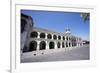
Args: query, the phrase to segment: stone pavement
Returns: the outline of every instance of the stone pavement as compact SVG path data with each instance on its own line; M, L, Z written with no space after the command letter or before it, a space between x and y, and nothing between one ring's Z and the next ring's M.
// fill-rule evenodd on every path
M74 50L70 50L62 52L61 52L50 54L44 55L33 57L32 56L25 58L27 57L23 56L21 58L21 62L23 63L36 62L42 62L55 61L66 61L79 60L89 60L89 45L86 45L81 47L75 48L72 49Z

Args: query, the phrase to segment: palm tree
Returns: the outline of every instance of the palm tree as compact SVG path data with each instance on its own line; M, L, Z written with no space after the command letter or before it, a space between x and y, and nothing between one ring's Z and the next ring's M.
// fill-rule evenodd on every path
M80 16L83 18L84 22L88 21L90 16L90 14L88 13L80 13Z

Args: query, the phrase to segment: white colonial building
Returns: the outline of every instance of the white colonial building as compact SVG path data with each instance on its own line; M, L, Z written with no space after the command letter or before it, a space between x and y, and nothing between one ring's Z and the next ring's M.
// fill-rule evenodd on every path
M69 50L73 47L79 47L83 45L82 43L82 39L71 34L70 29L65 29L67 30L63 33L56 32L45 29L40 28L36 27L34 27L30 29L27 34L27 39L25 43L25 47L22 49L23 53L27 52L27 53L31 52L30 53L34 55L32 56L36 56L46 54L59 52ZM27 23L27 25L31 25L29 24ZM21 40L23 38L22 36Z

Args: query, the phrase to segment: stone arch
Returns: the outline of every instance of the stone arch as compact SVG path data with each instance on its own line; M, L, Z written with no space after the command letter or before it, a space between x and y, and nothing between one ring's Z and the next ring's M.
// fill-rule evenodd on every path
M68 41L68 37L66 37L67 42Z
M58 48L60 48L60 42L58 42L57 45Z
M58 36L58 39L61 40L61 36Z
M40 50L45 50L46 48L46 42L45 41L41 41L39 46L40 48Z
M65 37L63 35L63 40L65 40Z
M50 35L49 33L47 36L48 39L51 39L52 37L51 33Z
M32 31L34 32L31 32L30 37L33 38L37 38L38 34L36 31Z
M45 33L40 33L40 38L45 38Z
M65 46L63 41L62 44L62 48L66 47Z
M49 49L54 49L55 48L55 44L52 40L49 44Z
M36 51L37 47L37 42L35 41L31 41L29 44L29 51Z
M56 40L57 38L57 36L55 35L53 35L53 39Z
M68 43L66 41L66 47L68 47Z
M71 44L69 41L69 46L70 48Z

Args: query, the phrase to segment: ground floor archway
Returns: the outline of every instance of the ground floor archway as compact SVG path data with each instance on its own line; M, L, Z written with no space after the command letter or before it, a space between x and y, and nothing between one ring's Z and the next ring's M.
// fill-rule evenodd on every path
M55 45L54 42L50 42L49 45L49 49L54 49Z
M37 47L37 42L35 41L31 41L29 45L29 51L36 51Z
M57 45L58 48L60 48L60 42L58 42Z
M40 45L40 50L45 50L46 49L46 45L45 41L41 41L39 47Z

